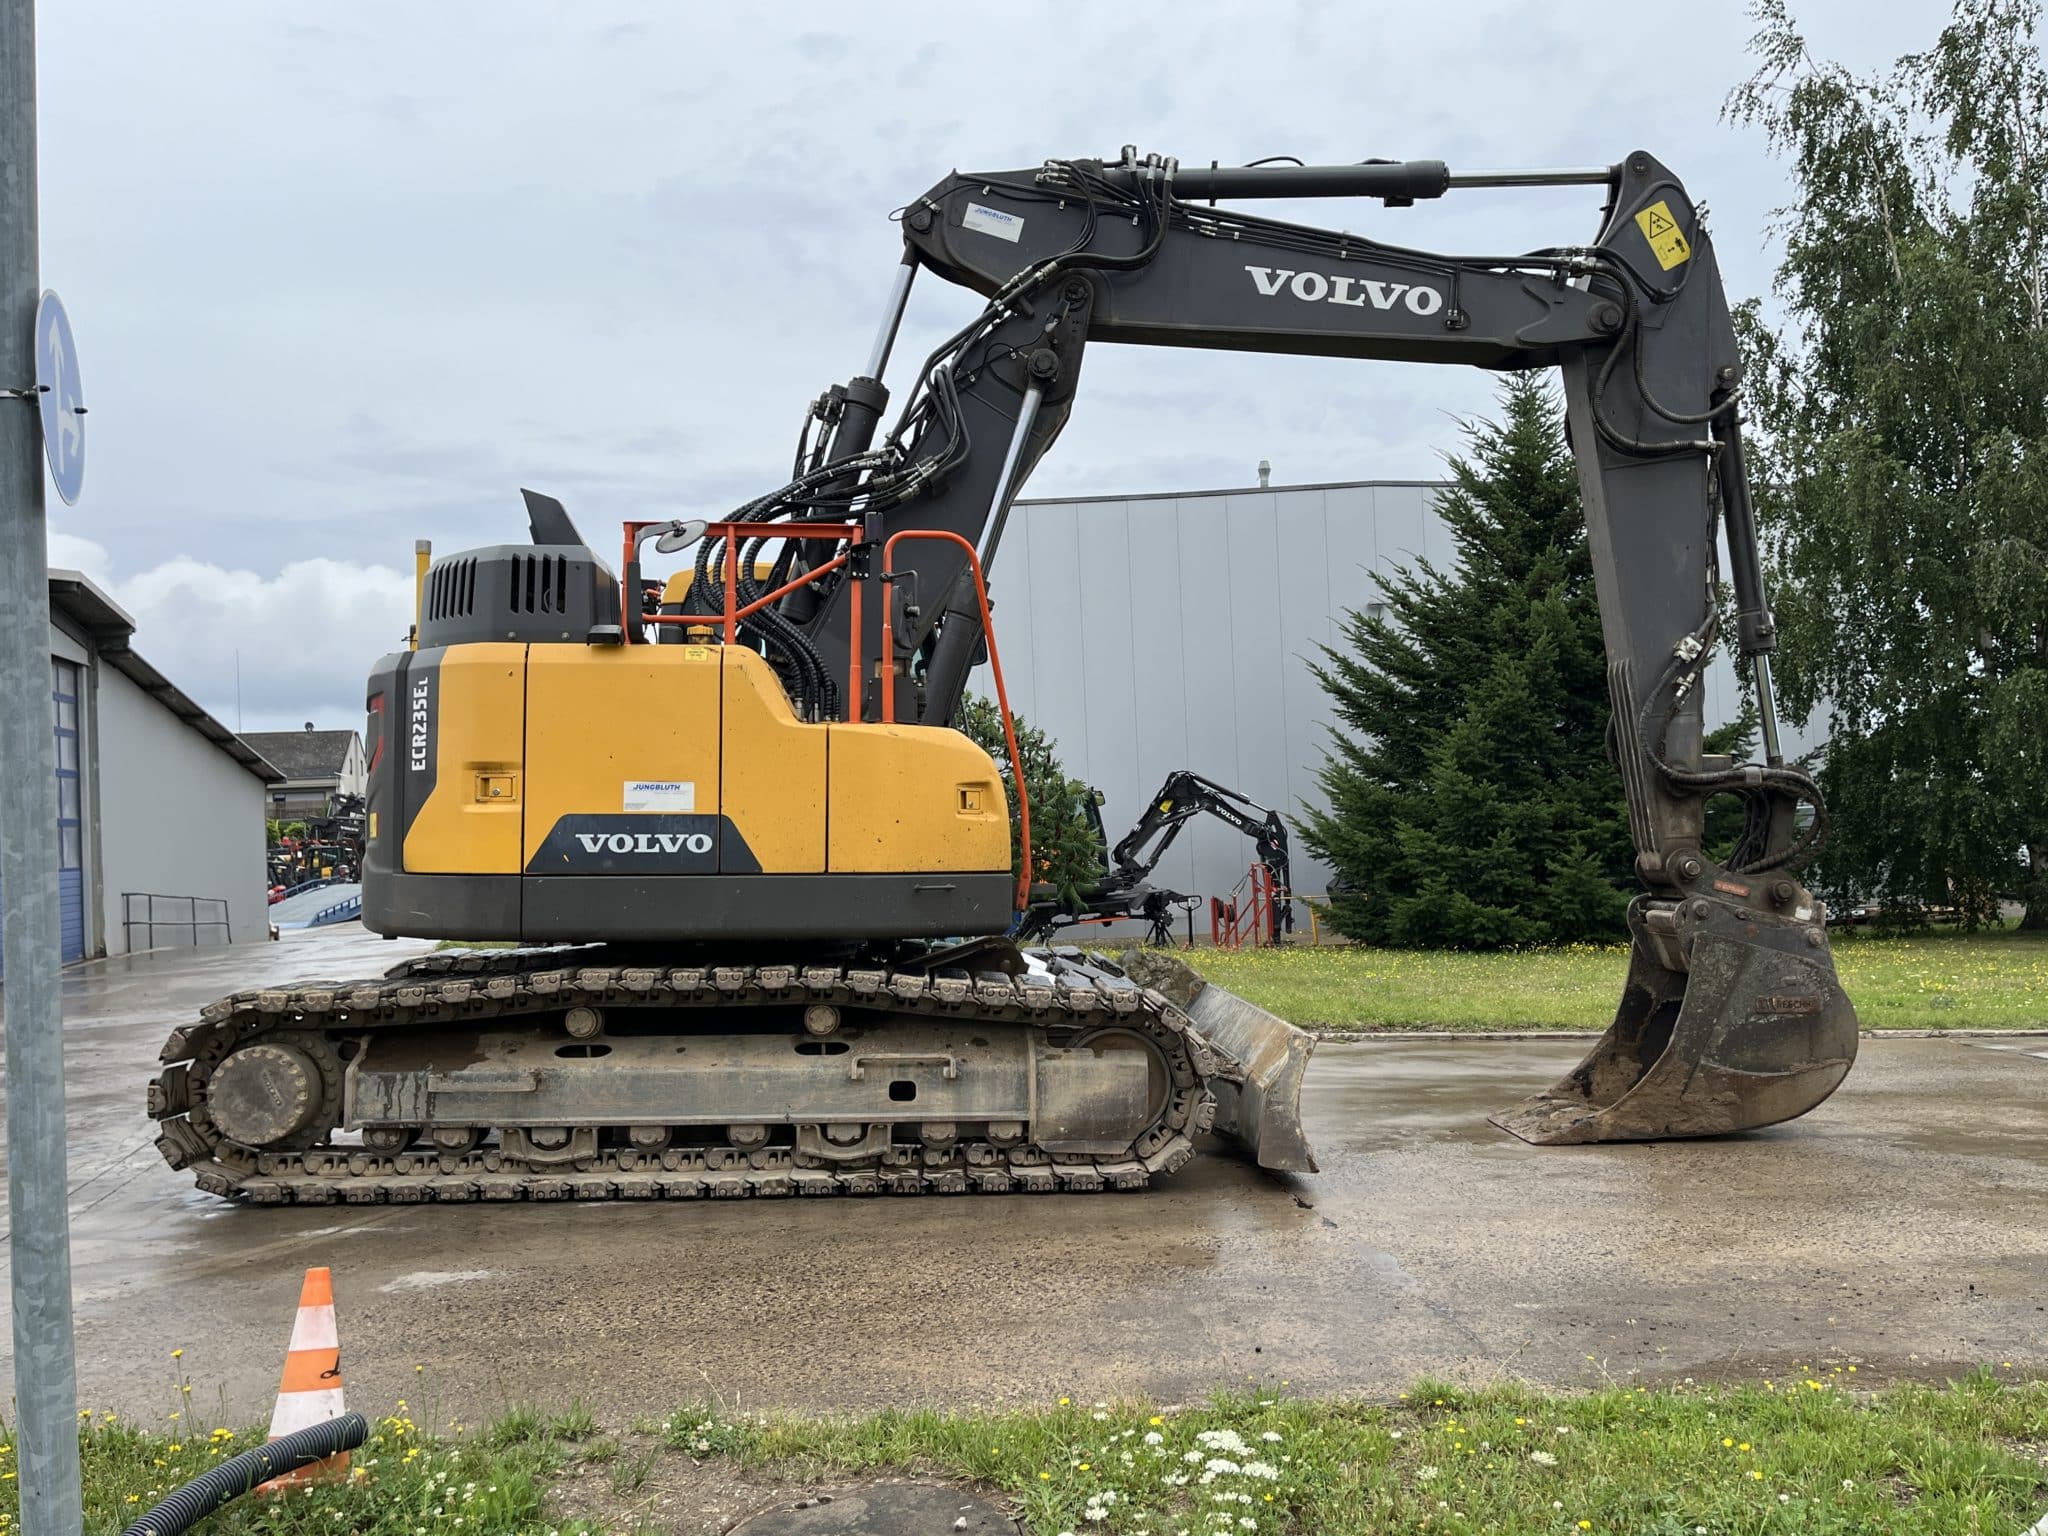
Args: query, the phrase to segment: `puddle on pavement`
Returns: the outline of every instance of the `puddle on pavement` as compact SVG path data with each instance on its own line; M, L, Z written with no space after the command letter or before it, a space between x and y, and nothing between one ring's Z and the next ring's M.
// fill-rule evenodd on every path
M1490 1124L1487 1117L1550 1085L1581 1058L1588 1041L1503 1042L1469 1042L1324 1045L1313 1059L1304 1090L1305 1112L1313 1144L1355 1151L1380 1151L1421 1139L1517 1150L1525 1144Z

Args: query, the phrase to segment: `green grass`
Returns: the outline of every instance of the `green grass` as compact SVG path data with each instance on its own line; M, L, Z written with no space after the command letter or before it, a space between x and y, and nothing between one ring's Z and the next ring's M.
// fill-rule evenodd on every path
M1201 951L1190 957L1205 977L1300 1026L1347 1030L1430 1029L1602 1029L1610 1022L1627 968L1626 947L1580 945L1500 954L1358 948ZM1944 933L1893 938L1846 932L1830 936L1841 981L1866 1028L2048 1028L2048 935Z
M378 1536L475 1536L480 1533L605 1533L630 1529L647 1486L673 1488L698 1475L748 1469L792 1486L878 1471L958 1479L993 1492L1020 1514L1030 1536L1101 1532L1101 1536L1355 1536L1386 1531L1572 1536L1585 1531L1651 1536L1823 1536L1833 1533L2021 1532L2048 1503L2048 1382L2015 1382L2003 1366L1943 1387L1903 1384L1866 1396L1842 1369L1767 1382L1549 1395L1510 1385L1473 1392L1427 1381L1393 1402L1314 1401L1275 1392L1225 1394L1183 1411L1136 1403L1075 1403L987 1416L906 1410L859 1418L756 1417L703 1406L632 1426L629 1449L526 1413L463 1439L425 1437L400 1408L356 1459L363 1479L271 1501L244 1500L213 1520L207 1531ZM89 1533L114 1533L148 1501L208 1462L201 1447L98 1417L82 1430ZM572 1471L582 1490L609 1487L622 1524L550 1516L548 1481Z
M282 1497L244 1497L201 1525L205 1533L351 1533L355 1536L499 1536L596 1536L595 1527L551 1519L546 1507L549 1480L595 1426L587 1411L576 1407L557 1415L518 1410L475 1435L455 1429L438 1437L421 1429L403 1401L374 1423L372 1439L352 1454L352 1482L290 1492ZM113 1536L171 1491L266 1437L261 1430L210 1428L196 1422L188 1407L151 1426L133 1424L112 1413L81 1413L81 1455L87 1536ZM12 1531L19 1521L12 1427L0 1426L0 1532Z

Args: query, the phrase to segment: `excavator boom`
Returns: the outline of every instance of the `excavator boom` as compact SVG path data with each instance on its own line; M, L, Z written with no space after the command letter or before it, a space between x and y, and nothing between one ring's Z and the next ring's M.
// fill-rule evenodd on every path
M1583 171L1453 174L1439 163L1190 169L1127 149L1120 161L1051 161L1030 170L950 175L904 211L906 258L874 356L883 361L917 268L988 295L987 309L925 361L916 392L861 482L856 502L882 538L905 527L956 533L993 569L1010 503L1071 412L1085 348L1094 341L1561 371L1608 657L1612 752L1622 779L1644 892L1631 909L1632 963L1614 1025L1578 1070L1497 1123L1534 1142L1716 1134L1791 1118L1820 1103L1847 1074L1856 1052L1857 1022L1828 955L1824 907L1793 876L1826 835L1826 811L1812 778L1781 758L1770 666L1776 636L1762 582L1738 415L1742 367L1710 233L1678 177L1646 152ZM1473 186L1604 185L1605 216L1588 242L1508 256L1452 256L1405 249L1353 234L1270 220L1197 199L1381 197L1392 206ZM948 722L985 647L960 546L930 543L914 558L917 614L898 637L912 662L866 687L893 690L898 718ZM1745 765L1703 754L1703 673L1718 637L1717 523L1728 540L1739 653L1752 669L1764 736L1764 762ZM798 618L829 673L841 662L852 579ZM855 398L887 398L877 378L856 378L831 459L859 461L881 416L854 410ZM1726 860L1704 848L1705 801L1725 793L1746 802L1747 830ZM755 512L787 515L771 496Z

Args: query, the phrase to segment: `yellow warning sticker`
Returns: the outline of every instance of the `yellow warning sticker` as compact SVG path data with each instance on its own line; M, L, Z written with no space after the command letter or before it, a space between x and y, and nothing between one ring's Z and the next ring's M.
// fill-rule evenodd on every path
M1635 220L1641 229L1652 252L1664 270L1668 271L1690 259L1691 249L1667 202L1660 200L1635 215Z

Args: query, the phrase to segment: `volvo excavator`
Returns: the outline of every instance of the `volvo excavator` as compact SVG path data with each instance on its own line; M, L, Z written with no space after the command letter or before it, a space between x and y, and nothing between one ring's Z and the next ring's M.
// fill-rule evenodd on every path
M1615 1021L1579 1067L1496 1123L1535 1144L1716 1135L1786 1121L1820 1104L1851 1069L1858 1032L1829 955L1823 907L1795 876L1827 828L1815 783L1780 753L1769 667L1775 636L1760 572L1740 425L1741 364L1708 229L1677 177L1645 152L1582 170L1453 173L1440 161L1193 167L1131 151L946 178L900 210L904 255L866 368L815 404L791 479L715 522L629 522L612 570L551 498L527 494L533 543L445 555L424 571L414 636L371 672L363 922L383 935L514 942L516 949L428 954L369 979L315 981L224 997L170 1033L148 1099L164 1156L209 1192L259 1203L1086 1190L1139 1187L1185 1163L1203 1131L1233 1139L1269 1170L1313 1169L1297 1108L1307 1037L1224 990L1067 950L1025 951L1007 936L1031 898L1028 802L1019 802L1020 862L994 761L950 725L972 670L985 661L1008 719L988 593L1012 499L1069 418L1087 349L1098 342L1561 371L1608 657L1609 747L1624 785L1642 890L1629 911L1632 953ZM1255 199L1375 198L1392 208L1477 188L1599 187L1606 207L1591 241L1511 255L1440 255L1246 212ZM1702 674L1719 636L1716 522L1726 531L1736 647L1753 668L1765 761L1746 765L1702 751ZM916 366L894 415L883 375L917 273L972 289L986 302ZM1724 793L1746 803L1745 831L1726 858L1703 845L1703 805ZM663 589L642 578L648 544L689 557Z

